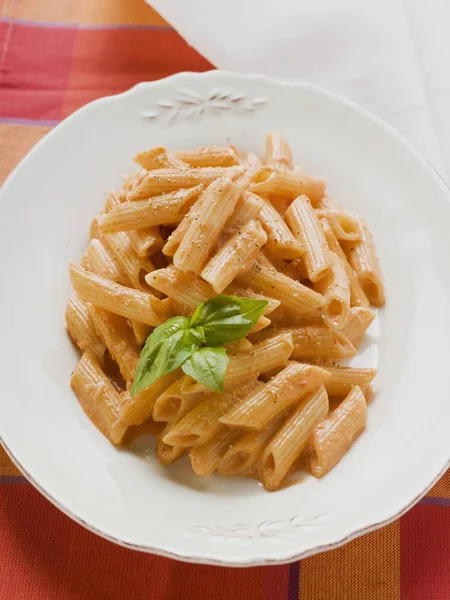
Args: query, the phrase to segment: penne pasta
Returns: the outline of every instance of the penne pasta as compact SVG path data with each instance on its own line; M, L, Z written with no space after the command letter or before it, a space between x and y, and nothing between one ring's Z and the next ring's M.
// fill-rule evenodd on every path
M223 394L208 394L205 399L198 404L194 409L189 412L165 434L162 440L165 444L186 448L193 448L204 444L213 438L217 432L222 428L218 419L224 414L235 404L250 391L260 387L260 384L256 378L252 379L248 378L246 383L235 389Z
M363 389L370 386L376 374L376 370L368 368L338 367L325 367L331 374L332 377L327 382L325 387L329 396L335 396L344 397L349 394L353 386L358 386Z
M327 194L325 194L318 203L314 205L314 208L318 210L326 210L330 209L332 210L342 208Z
M192 167L228 167L239 164L239 158L238 153L235 147L231 145L225 147L213 146L207 147L203 147L193 150L180 151L176 153L177 157Z
M258 196L246 191L244 191L237 203L235 209L225 224L218 246L219 247L242 228L250 221L258 218L258 216L263 206L263 200Z
M262 455L259 466L260 478L266 490L272 491L278 489L293 465L306 447L315 425L326 417L328 413L328 396L323 384L303 399L281 427L270 440Z
M161 436L158 436L156 453L156 457L158 462L161 466L167 466L183 455L187 453L187 449L183 448L171 446L166 444L162 441Z
M180 378L180 371L176 370L161 377L149 386L143 389L134 396L128 391L122 393L122 403L120 413L120 419L129 426L134 425L140 425L147 421L152 415L154 405L159 396L165 392L173 382Z
M342 331L342 332L353 345L356 348L358 348L365 333L375 317L375 312L369 308L361 307L355 307L350 310L349 317Z
M160 300L148 293L126 287L96 275L80 267L71 264L69 268L72 284L79 297L88 302L129 319L138 321L152 326L156 326L164 322L168 316L166 306Z
M271 195L269 197L272 205L276 210L280 216L284 218L286 212L290 205L292 201L290 198L283 197Z
M302 282L303 280L307 280L306 272L304 268L302 259L286 260L288 259L278 259L272 261L273 267L278 271L286 275L292 279Z
M285 366L292 352L293 348L292 338L288 332L274 335L263 341L254 345L251 353L235 358L231 357L225 379L225 388L230 388L244 381L252 374L260 374L277 368L281 368Z
M385 303L385 297L384 286L382 281L381 272L372 235L363 219L359 217L358 222L361 239L357 242L344 242L343 247L349 262L354 270L365 293L370 303L376 306L383 306Z
M191 450L189 455L194 473L201 476L208 476L213 474L217 469L225 452L226 452L236 437L240 435L240 432L228 428L222 425L217 430L215 436L210 439L205 443L196 447Z
M133 381L140 352L134 336L133 331L125 318L114 314L96 306L89 305L89 313L98 335L107 347L112 358L117 364L121 374L125 381L129 383Z
M232 342L227 343L225 346L227 349L229 356L235 354L246 353L250 353L253 349L253 345L247 338L243 338L243 339Z
M265 384L252 392L220 418L220 422L231 427L236 427L244 429L262 429L281 413L300 400L307 394L326 382L331 376L326 370L312 365L292 362Z
M164 466L170 464L184 454L188 452L188 448L166 444L163 440L164 437L172 431L183 418L188 413L195 408L204 397L201 395L192 395L188 397L185 397L176 414L164 428L158 436L156 457L159 463Z
M321 280L315 284L315 289L324 296L325 300L324 304L321 308L321 314L326 325L331 328L342 329L345 325L349 317L350 311L350 285L343 261L336 254L331 253L332 259L331 268L327 275Z
M267 236L258 221L250 221L234 234L209 261L201 273L201 277L210 284L216 293L219 294L232 282L237 275L245 269L249 261L256 256L256 252L264 245L267 240Z
M292 354L292 358L296 360L300 360L316 358L348 358L353 357L356 353L356 349L342 331L330 329L323 325L307 325L303 327L292 328L288 327L280 330L281 332L290 333L292 337L294 348Z
M332 228L337 239L342 240L349 240L353 241L361 238L357 220L353 215L341 209L335 208L328 208L324 209L320 209L316 210L316 214L319 219L326 219Z
M293 160L291 150L285 138L278 133L273 131L267 133L266 138L266 148L265 161L266 165L293 170Z
M292 202L288 210L286 211L285 218L294 236L298 239L305 249L303 258L308 278L313 282L317 282L328 274L332 264L332 259L324 233L321 224L314 211L309 200L306 196L300 196Z
M121 272L125 274L127 281L135 288L144 291L149 291L149 287L145 279L146 274L154 270L154 266L149 258L141 258L137 255L130 238L126 232L118 232L114 234L101 236L101 241L120 268Z
M143 323L136 321L130 321L134 334L136 342L141 348L145 343L153 328Z
M129 237L134 248L138 256L144 258L149 257L163 247L165 242L158 227L154 226L143 229L138 229L128 232Z
M99 238L100 236L100 224L102 217L102 215L97 215L95 216L94 216L91 222L89 232L89 237L90 239Z
M229 237L234 234L236 229L259 212L260 207L255 195L251 195L246 191L238 201L235 209L227 221L219 239L219 245L222 238L225 240ZM198 201L193 205L183 220L171 234L163 248L163 253L168 256L173 256L178 248L186 232L199 218L204 212L209 201L209 195L202 195Z
M119 196L120 202L125 202L129 200L129 196L132 191L139 185L140 185L149 172L145 169L140 169L139 171L129 176L124 178L124 182L119 192Z
M164 147L156 147L146 151L140 152L133 157L133 160L145 170L149 171L157 169L178 169L182 170L188 168L188 165L181 159L175 155L168 152Z
M121 403L121 397L103 371L95 355L89 351L85 351L71 377L71 386L85 413L98 430L114 444L120 444L126 431L127 427L119 418Z
M257 194L272 194L275 196L285 197L293 200L299 196L303 195L307 196L314 205L319 202L324 195L325 189L325 181L316 177L311 176L299 171L270 167L262 167L254 176L249 190Z
M249 152L244 162L245 165L248 173L249 173L253 176L263 165L262 161L261 160L255 153L251 152Z
M234 441L230 445L230 446L223 455L218 465L217 470L221 475L234 476L240 475L244 476L249 474L254 470L261 455L269 440L285 418L283 413L267 427L261 430L253 430L245 431Z
M171 423L179 420L183 416L204 397L201 393L196 396L192 394L186 395L183 393L182 389L186 376L183 376L172 383L156 400L153 407L152 417L156 422L165 421Z
M120 196L117 192L113 191L111 191L107 196L104 206L104 212L108 212L114 207L120 204L121 200Z
M330 250L339 256L344 266L348 278L350 289L350 302L351 306L360 306L367 307L369 306L369 302L356 274L350 265L345 254L340 245L330 224L325 220L321 220L321 224Z
M256 333L267 327L271 325L271 320L265 316L263 314L258 320L255 324L250 330L248 334L249 335L255 334Z
M247 381L249 378L256 377L266 372L282 368L285 366L291 355L293 348L292 338L290 333L282 333L273 335L259 343L253 345L252 351L230 356L227 370L225 375L224 388L227 391ZM187 383L183 390L186 393L208 392L208 388L197 382L193 382L188 387Z
M285 309L295 314L300 315L309 313L315 309L320 308L324 303L324 297L313 290L277 271L269 264L262 260L259 254L258 258L250 269L244 273L238 276L237 281L242 285L247 285L264 294L266 294L278 300L284 305Z
M228 218L232 213L246 185L247 175L242 175L236 183L229 174L216 181L207 188L200 199L202 209L196 218L191 221L180 243L173 256L173 264L182 271L192 271L199 276L206 264L216 244Z
M265 164L254 152L240 154L232 144L171 151L159 145L134 155L139 170L124 178L120 188L105 195L103 210L92 219L89 242L80 266L68 266L74 292L66 307L66 329L83 354L70 382L91 422L114 444L128 444L141 435L156 436L156 459L163 467L188 454L195 475L236 475L260 479L266 490L280 489L288 475L308 462L313 475L320 478L338 462L365 425L368 403L373 397L375 369L338 366L340 360L354 357L375 314L368 306L384 304L384 291L373 239L363 219L346 211L327 194L325 180L306 174L295 162L287 139L273 130L266 135Z
M159 169L149 172L140 183L131 190L128 195L128 200L141 200L169 192L201 185L208 186L215 181L228 173L231 175L235 173L237 168L211 167L188 169Z
M282 306L273 312L270 316L273 327L284 330L294 329L312 325L324 325L322 317L319 310L304 315L296 316L285 310Z
M242 286L234 282L226 288L225 292L230 295L234 295L240 297L252 298L266 301L267 305L263 314L267 315L271 313L279 307L281 303L280 301L276 299L254 291L251 287Z
M265 249L270 256L276 259L282 258L287 259L293 259L301 256L305 253L305 248L300 241L296 239L283 219L274 207L269 200L263 200L263 207L259 214L259 219L268 237Z
M169 296L175 303L179 307L187 313L193 313L198 304L214 296L215 292L209 284L191 272L183 272L172 265L168 267L151 272L147 275L146 280L149 286Z
M363 394L360 388L355 385L344 400L330 416L316 426L311 437L310 464L312 474L316 477L321 477L330 471L341 459L365 427L367 418L367 405Z
M181 222L185 214L203 189L202 184L188 188L170 192L137 202L125 202L114 207L100 219L99 228L102 233L107 234L123 231L147 229L155 226L173 223L174 224Z
M101 364L103 364L103 359L106 349L105 345L98 335L95 329L94 324L89 313L89 305L79 298L78 294L73 294L67 305L65 314L66 326L67 331L72 340L74 341L82 352L89 351L93 353Z
M81 263L82 267L98 275L120 284L125 285L130 281L127 276L122 270L112 256L102 241L95 238L90 241Z

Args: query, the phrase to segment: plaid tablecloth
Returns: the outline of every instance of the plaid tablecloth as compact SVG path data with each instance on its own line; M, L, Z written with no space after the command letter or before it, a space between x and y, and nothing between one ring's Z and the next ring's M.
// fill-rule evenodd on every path
M187 564L123 549L95 536L63 515L27 483L0 448L0 600L171 600L295 600L450 600L450 472L446 475L418 505L402 518L389 526L360 538L339 549L286 566L245 569L229 569ZM98 97L123 91L139 81L158 79L182 70L201 71L210 69L211 65L186 44L166 23L141 0L0 0L0 182L4 179L23 156L49 129L80 106Z

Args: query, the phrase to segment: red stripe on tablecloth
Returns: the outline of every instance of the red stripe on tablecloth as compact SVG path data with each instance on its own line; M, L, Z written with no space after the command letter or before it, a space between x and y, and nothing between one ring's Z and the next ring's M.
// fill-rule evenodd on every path
M406 514L400 521L401 549L401 598L405 600L450 600L450 511L448 507L426 504L419 504Z
M175 31L169 29L129 28L83 29L76 27L53 28L10 23L2 23L0 27L0 45L9 31L9 43L4 62L4 69L0 83L0 118L58 121L87 102L102 96L121 92L141 81L158 79L183 70L204 71L213 67L185 43Z
M141 600L145 599L158 600L192 600L197 597L206 600L228 600L232 598L250 600L283 600L287 598L287 566L261 568L235 569L212 567L201 565L186 565L180 562L124 549L98 537L72 521L54 507L30 485L5 485L0 489L0 599L21 600L28 598L35 600L59 600L67 598L90 600Z
M288 598L289 582L289 565L283 565L275 567L267 567L264 569L265 579L265 593L264 600L283 600Z
M68 83L76 32L72 29L49 30L37 27L25 27L2 23L0 27L0 40L10 28L9 43L4 61L0 87L0 117L20 117L32 119L47 119L56 120L60 118L64 93Z
M211 64L198 54L173 30L154 31L113 29L100 31L82 30L77 31L69 84L64 105L64 115L69 114L78 107L100 96L114 94L127 89L140 82L158 79L184 70L205 71L212 68Z

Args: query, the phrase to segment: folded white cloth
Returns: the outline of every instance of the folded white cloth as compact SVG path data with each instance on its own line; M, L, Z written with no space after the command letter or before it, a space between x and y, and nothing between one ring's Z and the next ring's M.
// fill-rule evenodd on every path
M195 48L218 68L247 73L262 73L281 79L309 81L354 100L388 121L409 138L437 169L450 175L450 112L445 106L450 94L450 43L447 38L450 19L450 3L446 0L229 0L222 2L215 0L147 0L151 5Z

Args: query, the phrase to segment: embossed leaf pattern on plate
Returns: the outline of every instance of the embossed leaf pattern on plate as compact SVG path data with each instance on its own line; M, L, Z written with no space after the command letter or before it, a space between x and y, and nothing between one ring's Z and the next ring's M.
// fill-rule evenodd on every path
M235 114L247 114L251 113L261 106L268 102L266 97L252 97L247 94L233 92L229 90L216 88L206 95L197 94L189 90L179 88L173 99L163 99L157 102L154 108L147 110L142 113L142 117L146 119L169 123L181 118L190 119L197 118L207 114L217 114L221 112L231 112Z
M191 537L202 537L212 541L228 542L229 541L239 542L262 538L288 541L301 529L309 529L318 527L321 522L330 520L331 515L327 514L319 514L310 519L304 518L298 515L285 520L266 520L256 525L236 524L232 526L212 526L198 525L184 535Z

